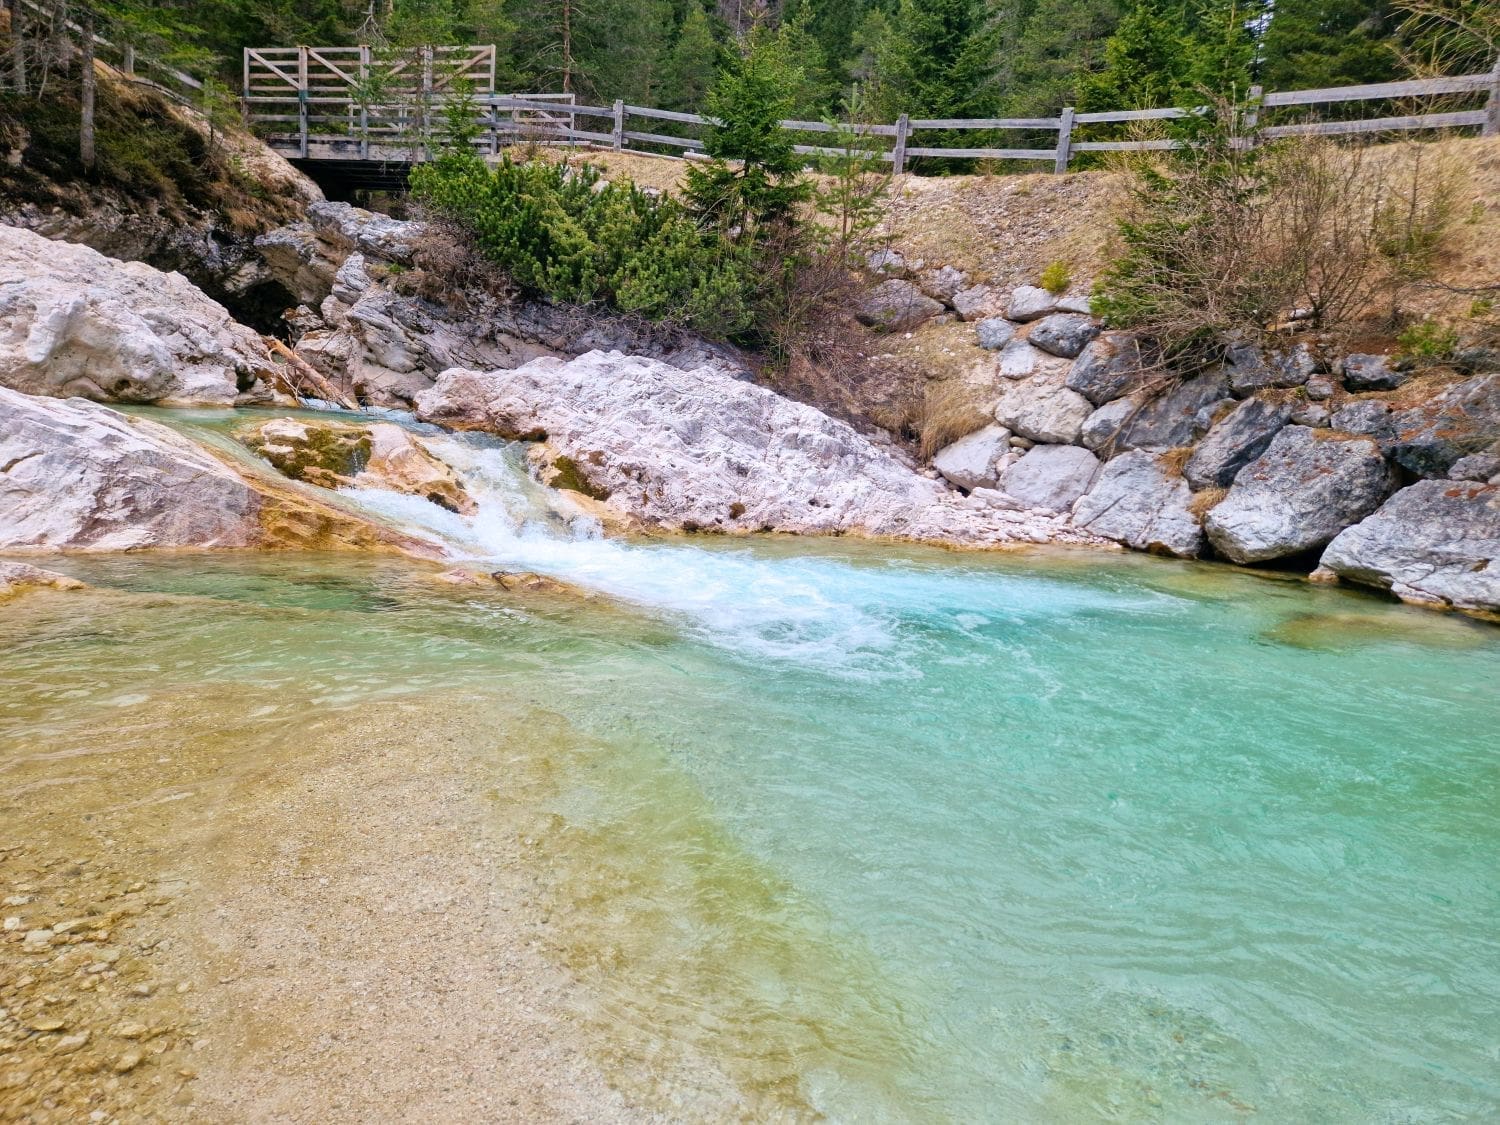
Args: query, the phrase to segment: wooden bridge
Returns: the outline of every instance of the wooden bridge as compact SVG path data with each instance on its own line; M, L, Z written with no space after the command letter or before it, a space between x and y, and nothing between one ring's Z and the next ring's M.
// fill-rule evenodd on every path
M387 50L369 46L247 48L244 53L244 114L273 147L317 176L355 187L398 187L412 163L428 159L448 138L448 108L462 90L475 112L476 146L490 156L517 142L644 149L701 155L703 141L692 134L712 121L700 115L615 102L607 107L579 104L572 94L502 94L495 91L496 47L484 45ZM899 173L913 157L1037 162L1063 173L1077 152L1167 150L1174 141L1140 134L1143 127L1195 111L1172 108L1081 113L1068 107L1055 118L919 119L903 115L893 124L838 125L817 121L786 120L781 125L804 142L796 150L811 155L843 152L827 146L828 134L852 132ZM1489 73L1300 91L1266 92L1253 86L1240 113L1263 136L1401 133L1415 130L1462 129L1500 136L1500 61ZM917 134L935 131L1019 134L1017 147L961 147L921 145ZM1345 113L1333 120L1319 120L1317 106L1366 102L1367 116Z

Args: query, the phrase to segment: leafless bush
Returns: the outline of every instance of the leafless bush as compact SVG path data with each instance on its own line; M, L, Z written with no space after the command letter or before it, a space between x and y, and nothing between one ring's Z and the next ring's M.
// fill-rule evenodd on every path
M1463 177L1457 164L1414 144L1389 152L1312 137L1288 138L1257 149L1225 130L1203 143L1153 164L1139 164L1121 220L1122 251L1105 273L1097 308L1113 323L1137 328L1176 357L1213 348L1227 336L1254 337L1299 325L1338 335L1374 318L1391 319L1406 288L1430 275L1459 213Z

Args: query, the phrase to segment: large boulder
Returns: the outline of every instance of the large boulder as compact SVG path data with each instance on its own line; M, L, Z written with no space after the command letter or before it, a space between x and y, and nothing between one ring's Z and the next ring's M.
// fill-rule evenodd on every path
M1292 405L1251 398L1242 401L1212 427L1196 447L1184 468L1184 475L1193 489L1229 486L1243 467L1260 456L1270 444L1275 435L1289 420L1293 411Z
M1392 490L1394 477L1376 442L1368 438L1351 438L1299 426L1285 426L1275 436L1263 454L1239 471L1226 497L1206 515L1205 528L1215 551L1234 562L1246 564L1293 556L1325 545L1339 532L1375 510Z
M1076 314L1057 313L1040 320L1033 328L1027 338L1031 344L1055 356L1070 359L1077 357L1083 350L1100 332L1099 325L1089 317Z
M135 403L230 404L274 366L259 335L233 321L228 312L177 273L164 273L142 263L117 261L81 245L53 241L19 228L0 227L0 385L31 394Z
M951 303L958 293L969 286L969 274L950 265L940 267L923 271L918 275L918 283L921 291L930 297L946 304Z
M1026 322L1057 312L1058 298L1048 290L1033 286L1021 286L1014 290L1008 303L1006 315L1011 321Z
M893 332L910 330L944 311L945 306L939 301L927 296L912 282L899 279L890 279L874 287L859 304L855 314L860 322L879 331Z
M1421 480L1398 492L1369 517L1337 534L1324 553L1320 564L1345 580L1391 591L1403 600L1500 616L1500 484Z
M987 543L1078 539L1064 521L976 507L843 423L767 389L706 368L686 372L659 361L596 351L568 362L541 358L512 371L449 370L417 400L418 414L425 420L541 442L554 464L562 462L576 484L612 510L651 526L680 530L742 532L766 530L800 533L855 533L940 542Z
M1057 511L1068 511L1093 483L1100 469L1100 461L1086 449L1069 445L1036 445L1006 471L1002 483L1003 491L1029 508Z
M1455 462L1468 455L1486 449L1500 433L1500 373L1488 373L1475 376L1446 388L1425 402L1394 412L1390 418L1390 453L1402 467L1419 476L1444 477Z
M1139 339L1129 333L1107 332L1089 342L1078 355L1069 371L1066 386L1082 394L1098 407L1137 389L1144 377L1144 364Z
M1243 343L1230 347L1226 359L1226 368L1230 386L1234 394L1242 397L1267 388L1289 388L1303 385L1318 369L1318 361L1308 345L1302 343L1289 348L1266 350L1251 344Z
M1343 382L1347 389L1354 392L1395 390L1410 378L1411 372L1395 367L1391 356L1359 353L1346 356L1340 365Z
M998 483L1002 460L1008 453L1011 434L1007 428L991 424L941 449L933 458L933 467L952 484L966 490L985 487L995 487Z
M1113 401L1091 413L1081 430L1081 439L1084 445L1105 457L1136 448L1159 451L1190 445L1197 435L1197 416L1204 408L1221 401L1228 393L1227 381L1222 372L1209 371L1187 379L1177 381L1157 392L1141 391Z
M419 496L451 511L472 515L475 505L455 472L406 429L391 423L359 424L282 417L258 424L236 434L242 442L289 478L328 488L366 487Z
M32 397L0 387L0 551L115 551L135 549L281 547L317 549L399 549L432 556L435 550L268 478L244 476L170 428L87 401Z
M1011 342L1016 330L1014 325L1002 317L985 317L976 324L976 338L980 347L989 350L998 350L1004 348Z
M1093 409L1084 397L1065 387L1060 379L1044 374L1011 383L1005 387L994 411L996 421L1021 436L1036 442L1051 444L1070 444L1077 441L1084 421Z
M988 317L999 311L1000 305L998 294L988 285L977 285L962 289L955 293L950 303L961 320L973 321Z
M1159 456L1145 451L1132 451L1107 462L1091 489L1073 507L1074 524L1138 549L1182 557L1196 557L1202 551L1203 531L1191 509L1192 494L1185 480L1172 472Z
M999 350L996 367L999 375L1004 379L1017 380L1058 369L1062 361L1034 347L1024 339L1012 339Z

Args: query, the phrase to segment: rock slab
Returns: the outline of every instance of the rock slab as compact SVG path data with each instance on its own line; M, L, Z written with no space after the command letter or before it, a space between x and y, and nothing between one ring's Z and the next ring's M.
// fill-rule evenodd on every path
M1139 449L1117 457L1106 463L1092 489L1075 504L1072 517L1077 525L1140 550L1190 558L1202 553L1203 531L1189 507L1193 495L1184 479L1171 473L1157 455Z
M1407 601L1500 616L1500 484L1423 480L1399 491L1369 517L1337 534L1323 554L1321 565L1348 581L1387 590Z
M1204 523L1210 541L1219 553L1233 562L1248 564L1286 557L1321 547L1344 529L1374 511L1392 490L1392 473L1374 440L1367 438L1343 438L1296 425L1280 429L1263 454L1240 470L1225 499L1209 512Z

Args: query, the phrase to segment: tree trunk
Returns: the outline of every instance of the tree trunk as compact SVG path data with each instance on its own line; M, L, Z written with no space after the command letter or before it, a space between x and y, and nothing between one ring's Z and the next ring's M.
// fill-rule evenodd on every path
M92 173L95 165L95 101L96 93L94 19L92 11L86 8L81 15L82 23L80 160L86 173Z
M10 0L10 5L11 65L14 90L18 94L23 95L27 94L27 78L25 60L25 44L23 36L22 7L22 0Z
M572 73L573 67L571 33L572 0L563 0L562 11L561 47L562 51L562 92L567 93L572 91Z

